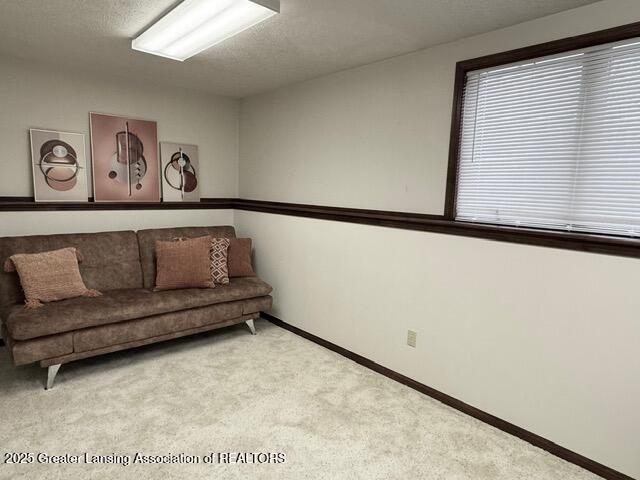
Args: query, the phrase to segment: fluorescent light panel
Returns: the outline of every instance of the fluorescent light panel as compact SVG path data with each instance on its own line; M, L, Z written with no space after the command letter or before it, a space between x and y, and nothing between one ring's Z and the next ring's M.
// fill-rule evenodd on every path
M197 54L279 13L279 0L185 0L177 6L143 33L132 41L132 49L181 61Z

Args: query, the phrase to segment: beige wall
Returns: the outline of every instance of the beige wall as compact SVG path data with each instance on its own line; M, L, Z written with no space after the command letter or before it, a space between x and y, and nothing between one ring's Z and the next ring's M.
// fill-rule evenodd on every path
M433 234L258 213L235 212L239 233L254 237L258 272L275 286L274 314L286 321L623 472L639 478L640 380L639 260ZM241 109L240 194L244 198L442 214L443 210L454 68L455 61L640 20L640 1L610 0L506 29L317 79L244 100ZM408 327L418 331L418 348L404 345Z
M0 196L33 196L28 129L33 127L86 133L86 155L90 159L89 111L127 115L158 121L158 140L198 144L200 167L200 193L202 197L236 197L238 192L238 101L195 92L139 84L133 79L129 82L107 79L74 71L63 72L54 65L35 65L8 58L0 59ZM192 211L168 210L164 211L106 211L85 213L77 212L0 213L0 235L34 234L58 232L133 229L175 225L232 223L232 212L197 210ZM92 196L91 171L89 167L88 176L89 192Z

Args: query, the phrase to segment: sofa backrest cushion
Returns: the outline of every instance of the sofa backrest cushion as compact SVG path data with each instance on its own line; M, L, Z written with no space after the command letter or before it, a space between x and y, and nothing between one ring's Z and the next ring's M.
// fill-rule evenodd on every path
M12 255L22 253L39 253L69 247L76 247L82 255L83 259L79 266L82 277L87 288L105 291L127 288L142 288L143 284L137 237L134 231L119 231L115 232L2 237L0 241L0 262L3 262ZM23 302L24 298L17 272L1 272L0 273L0 308Z
M184 227L142 230L138 231L138 237L140 256L142 267L145 288L154 288L156 279L156 268L155 245L155 241L169 241L178 238L195 238L207 235L211 235L218 238L235 238L235 231L233 226L214 226L212 227Z

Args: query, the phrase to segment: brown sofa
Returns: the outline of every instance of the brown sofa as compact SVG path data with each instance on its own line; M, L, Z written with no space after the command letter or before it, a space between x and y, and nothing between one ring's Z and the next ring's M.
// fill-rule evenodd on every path
M191 227L98 233L11 237L0 238L0 262L17 253L36 253L70 246L77 247L84 257L80 268L86 287L102 291L103 296L93 298L81 297L46 304L39 309L25 309L23 296L17 274L2 272L0 276L0 306L1 332L15 365L39 362L42 367L48 367L47 388L51 388L60 365L76 360L211 330L243 322L255 333L253 321L261 311L271 309L271 286L256 277L231 278L229 285L217 285L212 289L189 289L152 292L155 281L155 241L183 237L192 238L210 234L219 237L235 237L234 228L229 226L213 227Z

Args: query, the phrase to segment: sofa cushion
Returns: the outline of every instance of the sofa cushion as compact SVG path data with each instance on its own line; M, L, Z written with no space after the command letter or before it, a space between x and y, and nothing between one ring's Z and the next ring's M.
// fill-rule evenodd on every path
M10 336L17 340L23 340L102 325L221 303L269 295L272 289L268 284L255 277L231 278L229 285L220 285L213 289L187 289L156 292L146 289L113 290L105 293L102 297L90 298L81 297L48 304L36 310L26 310L19 304L4 310L6 316L5 324Z
M195 238L208 235L221 238L235 238L235 231L233 226L216 226L214 227L191 227L169 228L141 230L137 232L140 259L144 278L144 288L153 289L156 279L155 241L169 241L179 238Z
M192 329L221 322L242 317L243 301L236 301L207 306L186 311L172 312L145 318L101 326L70 333L73 337L74 352L81 352L103 348L107 346L121 344L161 336L173 332Z
M8 345L15 365L23 365L32 363L43 359L65 355L73 352L73 334L69 332L64 334L42 337L25 341L20 341L16 342L10 341Z
M25 253L39 253L67 247L75 247L83 254L83 261L79 266L82 277L87 288L102 291L127 288L143 288L142 274L136 233L131 231L114 232L6 237L0 238L0 258L2 262L14 254ZM0 272L0 307L8 307L24 300L17 272Z
M249 299L243 301L243 314L246 315L270 310L272 307L272 296L264 296L262 297L257 297Z

